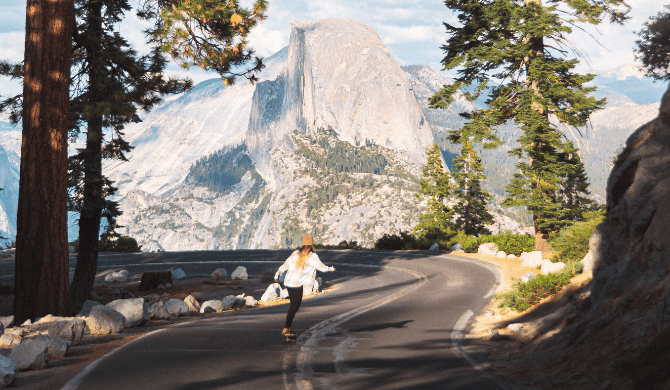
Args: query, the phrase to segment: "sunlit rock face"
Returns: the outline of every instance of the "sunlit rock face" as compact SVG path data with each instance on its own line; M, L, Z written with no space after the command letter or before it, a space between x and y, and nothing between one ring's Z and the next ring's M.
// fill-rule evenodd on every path
M348 19L330 18L313 23L293 22L285 71L273 80L259 84L255 93L247 139L250 151L261 175L271 184L278 175L267 152L273 149L275 143L294 130L308 134L327 129L334 129L339 139L354 145L364 145L367 140L400 153L414 164L423 164L426 150L434 141L431 130L413 93L411 84L406 75L391 56L375 31L368 25Z

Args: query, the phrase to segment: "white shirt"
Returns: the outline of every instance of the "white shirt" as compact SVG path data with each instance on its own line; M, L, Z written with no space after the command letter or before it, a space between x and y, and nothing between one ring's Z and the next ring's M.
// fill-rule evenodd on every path
M297 269L296 264L298 257L298 250L296 250L286 260L276 273L274 279L277 280L282 273L288 271L284 279L284 285L287 287L313 286L317 270L323 272L333 272L335 268L324 265L320 260L316 253L310 253L304 265L303 269Z

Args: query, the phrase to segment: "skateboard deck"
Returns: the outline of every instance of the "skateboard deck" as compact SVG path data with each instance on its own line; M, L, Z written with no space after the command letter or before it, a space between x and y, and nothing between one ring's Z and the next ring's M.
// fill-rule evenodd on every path
M282 335L283 338L285 342L292 342L296 340L297 336L295 335Z

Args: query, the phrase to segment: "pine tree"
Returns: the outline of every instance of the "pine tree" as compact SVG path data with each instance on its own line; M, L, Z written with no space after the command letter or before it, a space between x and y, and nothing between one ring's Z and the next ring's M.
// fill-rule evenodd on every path
M593 112L604 107L605 99L598 100L587 95L596 88L583 86L596 76L590 74L582 75L573 71L579 60L561 58L574 48L566 37L578 23L599 24L604 15L609 15L613 22L622 23L626 18L625 12L628 7L623 0L545 0L548 5L543 5L541 0L446 0L445 5L458 14L460 27L445 23L449 37L443 48L447 53L442 62L446 69L458 69L459 76L452 85L446 86L429 100L433 108L446 108L453 100L454 93L462 88L475 85L473 92L465 92L465 97L471 100L487 93L487 107L462 114L469 121L460 129L450 132L449 138L452 142L461 143L471 139L487 148L495 148L502 143L496 134L497 127L512 120L523 130L518 141L520 145L509 153L523 160L516 166L519 170L507 187L508 197L503 204L524 206L532 214L536 236L536 249L546 249L548 232L561 227L562 207L559 194L563 180L578 170L578 166L561 158L570 147L555 123L577 128L584 127Z
M670 5L664 6L668 11L664 12L660 12L655 16L650 18L644 25L643 29L637 33L642 38L635 43L639 46L636 50L637 54L637 59L641 61L645 70L647 75L657 80L670 80Z
M453 224L451 221L454 214L453 209L446 204L450 194L449 172L446 171L438 145L434 143L433 147L426 152L427 158L427 162L422 169L422 178L419 183L420 187L417 196L418 200L426 196L428 202L429 212L419 217L419 223L414 229L414 234L420 237L427 237L433 239L443 238L453 233Z
M458 230L470 235L478 236L484 234L490 234L490 231L484 226L493 222L493 217L486 208L487 203L491 196L481 187L486 178L483 172L483 166L481 160L478 156L470 140L463 143L460 155L453 159L454 165L450 176L454 179L454 186L457 203L454 207L454 211L457 216L455 223Z
M14 315L17 323L47 315L68 316L70 308L69 301L68 270L69 262L67 236L67 138L69 109L68 95L71 43L73 24L73 0L60 0L46 1L28 0L26 12L26 35L23 67L18 69L23 77L23 120L16 244L14 296Z

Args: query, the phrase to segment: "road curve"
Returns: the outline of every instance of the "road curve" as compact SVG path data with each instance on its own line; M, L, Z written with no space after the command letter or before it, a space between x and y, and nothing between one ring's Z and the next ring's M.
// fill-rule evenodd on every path
M65 385L62 390L85 389L89 390L148 389L175 390L198 389L458 389L508 389L508 385L473 364L459 349L459 332L465 326L470 315L477 312L490 298L499 281L495 270L467 258L423 252L361 251L318 251L323 262L337 267L338 273L320 274L335 285L334 290L303 301L292 328L300 335L296 344L286 344L279 335L288 305L283 305L217 314L156 331L123 346L88 366L83 372ZM278 267L288 251L229 251L224 252L153 256L150 261L119 257L117 266L133 264L179 263L186 272L193 267L246 264L252 275L273 263ZM201 256L218 256L216 260L204 260ZM105 269L114 269L116 265L110 260Z

